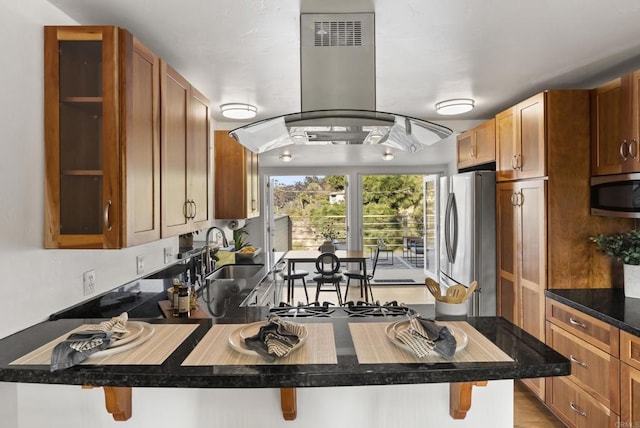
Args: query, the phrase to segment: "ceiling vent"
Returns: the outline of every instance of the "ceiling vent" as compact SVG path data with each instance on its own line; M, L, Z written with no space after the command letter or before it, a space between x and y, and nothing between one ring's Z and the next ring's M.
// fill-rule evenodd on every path
M362 21L356 20L354 21L314 21L314 30L315 42L314 46L319 47L342 46L362 46Z

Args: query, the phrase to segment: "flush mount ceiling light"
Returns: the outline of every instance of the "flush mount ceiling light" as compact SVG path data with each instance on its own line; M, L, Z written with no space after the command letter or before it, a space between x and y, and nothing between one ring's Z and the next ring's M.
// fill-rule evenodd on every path
M292 160L292 156L290 152L288 151L284 151L283 153L279 155L279 159L283 161L284 162L288 162Z
M251 119L255 117L257 113L257 108L253 105L242 103L228 103L220 106L221 112L224 117L231 119Z
M435 105L436 112L443 115L455 115L465 113L472 110L474 107L474 99L469 99L461 98L459 99L453 99L447 100L440 102Z
M395 156L394 153L389 150L386 150L382 155L382 159L386 161L388 161L393 160Z

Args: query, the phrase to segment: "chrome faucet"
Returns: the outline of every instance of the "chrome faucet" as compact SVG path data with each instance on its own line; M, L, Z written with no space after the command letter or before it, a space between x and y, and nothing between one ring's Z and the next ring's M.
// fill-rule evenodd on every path
M208 246L210 245L210 235L213 230L215 230L219 231L222 237L223 241L223 247L227 247L229 244L225 234L223 230L217 226L212 226L207 230L205 240L205 245Z
M203 258L201 252L202 268L203 277L204 277L215 269L213 258L211 256L211 232L216 229L222 235L223 243L223 247L227 247L229 244L225 234L223 230L216 226L212 226L207 230L205 238L205 245L202 250L204 254Z

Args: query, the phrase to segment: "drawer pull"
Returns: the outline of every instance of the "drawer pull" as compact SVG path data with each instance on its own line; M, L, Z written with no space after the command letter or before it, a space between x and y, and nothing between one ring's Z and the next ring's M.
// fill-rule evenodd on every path
M583 362L582 362L574 357L572 353L569 358L571 362L575 363L581 366L586 368L587 366L587 364Z
M575 406L573 402L570 402L570 406L571 410L572 410L576 413L584 417L588 416L587 415L587 413L580 410Z
M581 328L586 329L587 327L587 325L578 321L574 320L571 316L569 319L570 324L577 326Z

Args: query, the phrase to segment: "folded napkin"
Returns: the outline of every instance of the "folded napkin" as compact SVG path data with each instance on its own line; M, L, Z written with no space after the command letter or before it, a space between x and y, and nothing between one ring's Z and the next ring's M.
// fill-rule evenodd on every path
M396 331L396 338L410 348L419 359L424 357L433 351L446 358L451 359L455 353L457 344L455 338L446 326L441 326L437 324L432 320L426 319L419 317L411 317L408 328L400 331Z
M274 316L269 318L268 322L260 328L257 334L251 337L245 338L245 345L250 349L256 352L266 360L272 362L281 357L288 355L291 351L300 341L300 337L304 332L304 327L296 323L284 320L278 316Z
M115 341L116 340L126 337L130 333L126 326L128 319L128 312L124 312L116 317L114 317L109 320L101 322L97 327L97 331L98 330L106 332L111 332Z
M112 342L112 333L96 330L84 330L69 335L64 341L57 344L52 351L51 360L51 371L61 370L77 364L85 360L92 354L98 351L106 349Z
M64 340L56 345L52 351L50 371L55 371L67 368L75 365L87 359L91 354L107 348L114 342L127 336L130 332L126 329L126 325L129 315L125 312L118 317L114 317L110 320L101 322L100 324L89 329L73 333Z

